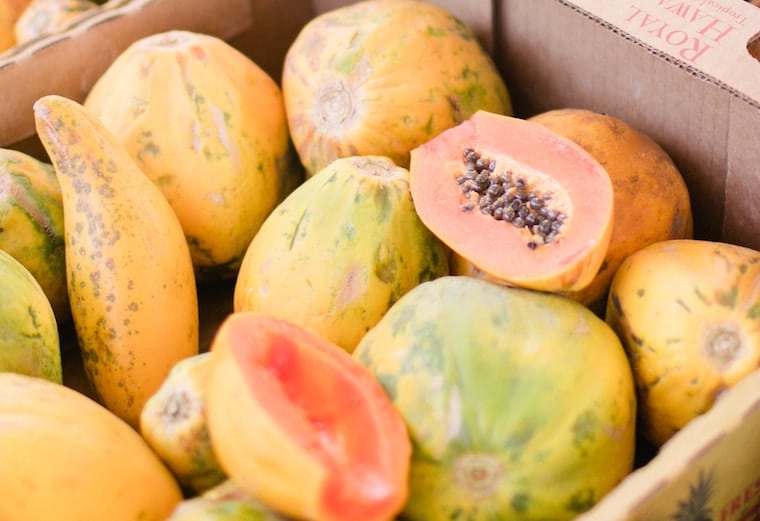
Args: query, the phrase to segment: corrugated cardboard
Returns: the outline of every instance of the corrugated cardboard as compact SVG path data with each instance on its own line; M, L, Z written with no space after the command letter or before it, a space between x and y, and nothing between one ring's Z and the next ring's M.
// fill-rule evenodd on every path
M479 0L475 1L435 0L469 23L494 56L508 83L517 115L526 116L558 107L581 107L614 114L651 135L670 153L685 176L693 199L698 236L728 241L760 248L760 142L760 62L760 9L739 0ZM658 455L640 461L641 466L577 521L747 521L760 519L760 369L725 394L711 411L695 420L665 445ZM346 0L246 0L249 20L226 20L230 25L216 28L278 80L285 51L304 23L320 12L350 2ZM201 288L202 348L207 348L216 327L231 308L231 285ZM66 361L68 384L87 392L87 386L75 355ZM71 46L94 45L106 33L69 36ZM154 21L153 31L174 25L174 20ZM79 89L93 78L85 68ZM134 4L175 4L179 1L154 1ZM45 74L36 72L35 82L44 82ZM239 2L230 2L230 12L237 11Z
M699 237L720 239L760 249L760 189L760 146L756 145L760 122L760 64L747 50L760 30L760 9L739 0L641 0L621 2L604 0L501 0L497 30L497 56L523 116L558 107L579 106L613 114L650 134L672 155L687 181L697 213L694 221Z
M129 2L111 3L95 10L67 31L30 42L0 56L0 84L3 90L0 100L0 145L24 149L23 141L35 135L32 108L33 102L45 94L60 94L79 101L83 100L93 83L122 50L141 37L171 29L182 29L203 32L227 39L250 27L252 18L250 0L215 0L211 2L199 0L133 0Z

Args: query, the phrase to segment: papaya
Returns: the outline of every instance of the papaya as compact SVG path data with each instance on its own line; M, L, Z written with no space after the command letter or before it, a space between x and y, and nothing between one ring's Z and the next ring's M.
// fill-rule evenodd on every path
M338 159L307 180L286 198L265 221L246 251L234 289L234 310L266 313L299 324L352 351L365 332L380 319L390 305L408 290L421 282L449 274L448 252L442 243L421 223L409 193L409 171L383 156L351 156Z
M8 148L0 148L0 249L6 251L26 267L43 289L55 313L57 324L62 325L70 320L70 310L67 291L63 232L64 224L61 191L52 165L23 152Z
M353 155L379 155L388 157L398 165L408 169L410 150L462 121L480 109L499 113L512 114L510 95L504 80L492 59L468 26L445 9L430 2L415 0L363 0L324 12L310 20L300 31L287 50L282 73L282 88L291 136L307 175L313 175L337 158Z
M121 419L87 396L66 386L30 376L10 373L0 373L0 486L3 492L0 504L0 518L4 521L27 521L53 519L87 521L135 521L163 521L182 499L180 488L166 468L137 432Z
M406 423L413 449L409 481L409 497L400 518L411 521L473 520L567 521L586 511L631 472L634 460L636 404L632 373L620 341L608 325L580 303L558 294L502 285L468 276L447 276L418 285L394 304L380 322L366 334L352 355L377 378Z
M407 497L407 481L411 447L404 423L377 381L367 370L339 346L291 322L256 312L233 312L221 324L211 345L212 361L208 384L208 422L213 447L229 477L246 493L286 517L316 521L387 521L399 513Z
M612 183L604 167L579 145L539 124L514 117L479 110L470 118L411 151L410 190L416 210L422 222L451 250L453 259L460 258L494 280L509 285L551 292L580 290L590 284L603 264L612 233L614 204ZM462 274L452 261L454 275Z
M23 10L31 3L31 0L0 0L0 53L12 50L17 44L15 36L14 27Z
M141 411L139 429L143 437L169 468L182 486L191 494L200 494L224 481L226 477L213 451L206 421L206 389L210 357L210 352L204 352L181 360L174 365L159 389L146 401Z
M639 427L643 438L659 448L693 419L709 411L723 393L760 366L760 302L758 282L760 278L760 251L719 241L689 239L658 241L641 249L624 260L613 278L606 309L606 320L622 340L634 372L639 404Z
M42 288L26 267L8 253L0 248L0 372L12 372L46 379L56 383L62 383L62 359L59 333L53 309Z
M228 479L208 489L199 495L188 497L178 504L166 521L287 521L287 519L281 516L262 503L243 491L234 481Z
M161 190L177 216L186 236L198 280L234 279L246 248L265 218L282 198L301 182L303 173L290 140L281 89L269 75L247 56L222 39L197 32L172 30L141 38L121 52L97 80L84 101L84 105L112 132L146 174Z
M96 2L89 0L32 0L21 13L14 25L15 41L19 44L44 36L61 32L65 30L73 23L98 6Z
M67 288L75 333L85 372L98 399L109 409L136 428L144 402L160 387L174 363L199 352L199 320L197 291L189 249L177 217L157 186L150 181L125 149L94 115L78 102L59 95L47 95L38 99L33 106L37 134L54 167L62 194Z
M586 150L605 168L611 179L613 188L614 206L612 233L606 255L597 274L590 284L583 289L566 293L571 297L590 307L603 317L612 277L624 259L645 246L663 240L693 238L693 220L689 191L680 171L666 151L648 135L617 117L585 109L565 108L544 112L528 118L574 141Z

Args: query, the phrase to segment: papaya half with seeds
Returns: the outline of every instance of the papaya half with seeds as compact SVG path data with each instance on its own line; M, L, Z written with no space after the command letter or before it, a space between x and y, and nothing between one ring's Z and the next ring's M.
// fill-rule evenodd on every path
M218 330L211 347L211 366L208 383L208 423L213 446L225 471L241 490L285 516L313 521L387 521L399 513L407 497L407 481L411 448L404 422L377 381L363 366L337 345L290 322L254 312L235 312L227 317Z
M530 119L572 140L589 152L605 168L611 179L614 196L614 212L612 233L604 262L591 284L580 290L567 292L568 296L590 307L599 314L603 315L610 284L617 269L626 257L645 246L659 241L673 239L690 239L693 235L693 219L688 188L679 170L665 150L649 136L619 118L585 109L566 108L553 110L536 115Z
M551 292L577 290L590 284L603 262L611 236L614 203L612 185L605 169L587 152L575 143L539 124L513 117L478 110L470 119L444 132L411 152L410 189L417 213L424 224L457 255L494 280L510 285Z
M612 281L606 311L606 320L622 340L634 372L638 395L640 428L643 436L656 446L661 446L692 419L708 411L723 392L760 366L760 252L732 244L703 240L665 240L645 247L628 257L621 265Z
M408 168L410 150L469 117L477 110L511 114L512 108L508 89L494 62L470 28L446 9L432 3L416 0L362 0L322 13L305 25L290 46L285 58L282 76L283 93L292 140L308 175L312 175L340 157L356 155L379 155L388 157L400 166Z

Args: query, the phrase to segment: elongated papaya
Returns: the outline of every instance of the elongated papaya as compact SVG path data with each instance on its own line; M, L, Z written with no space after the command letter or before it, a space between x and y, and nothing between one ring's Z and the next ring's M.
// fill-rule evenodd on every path
M98 397L105 406L134 426L138 425L142 405L160 386L175 363L199 352L199 316L194 271L187 243L177 217L160 191L143 173L122 145L118 143L110 132L79 103L59 95L41 97L33 106L37 132L51 160L61 187L64 216L65 257L67 272L67 286L74 325L86 373Z
M11 373L0 373L0 491L0 519L5 521L69 520L86 521L163 521L182 500L181 489L157 456L134 429L105 408L88 397L66 386L30 376Z

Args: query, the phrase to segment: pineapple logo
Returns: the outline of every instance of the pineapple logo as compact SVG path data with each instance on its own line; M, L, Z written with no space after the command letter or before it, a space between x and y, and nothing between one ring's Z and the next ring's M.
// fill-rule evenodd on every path
M669 518L673 521L714 521L712 509L708 504L712 498L715 486L714 473L700 471L696 483L692 483L689 488L689 496L687 500L679 501L677 511Z

